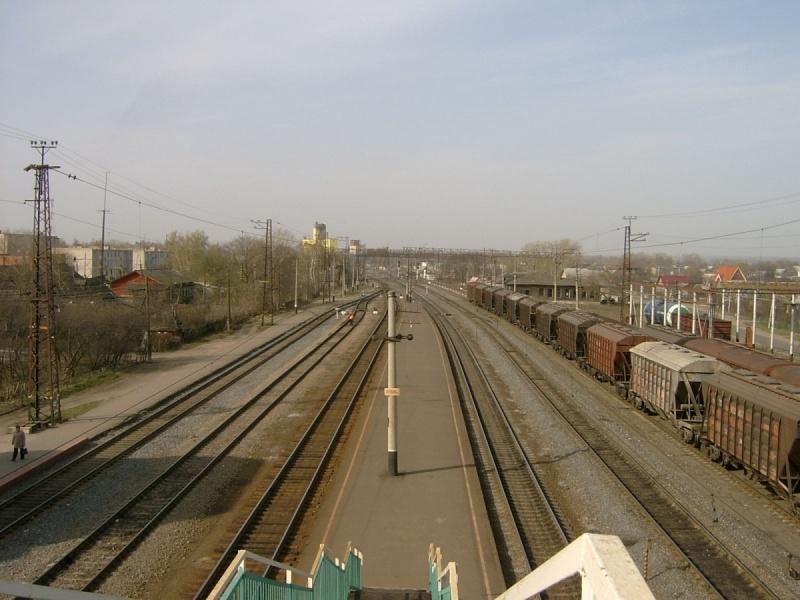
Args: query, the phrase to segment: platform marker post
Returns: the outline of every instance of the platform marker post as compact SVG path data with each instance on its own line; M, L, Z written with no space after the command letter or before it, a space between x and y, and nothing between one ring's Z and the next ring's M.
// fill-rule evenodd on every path
M774 335L775 323L776 301L776 296L774 291L771 296L771 305L769 321L770 333L770 338L769 347L770 353L774 353Z
M388 436L387 441L388 463L388 471L390 476L396 476L398 472L397 449L397 395L390 395L389 390L396 391L396 343L395 339L396 333L395 315L396 309L396 295L394 291L388 291L388 298L388 369L387 392L388 414Z
M652 286L651 291L651 314L650 323L655 325L655 308L656 292L656 288Z
M639 297L639 327L644 327L644 298L645 300L644 291L644 286L640 284Z
M738 343L740 340L740 319L741 297L741 290L737 288L736 293L736 336L735 341Z

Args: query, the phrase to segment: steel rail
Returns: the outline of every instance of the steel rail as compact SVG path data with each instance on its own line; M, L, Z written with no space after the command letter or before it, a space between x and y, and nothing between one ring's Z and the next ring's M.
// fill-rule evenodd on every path
M778 598L776 594L766 587L744 563L731 553L725 550L725 546L713 532L682 507L679 500L645 470L635 457L628 455L624 456L585 416L580 410L573 406L559 405L543 387L514 356L507 353L512 362L556 412L586 444L588 450L601 461L620 483L630 496L650 517L652 522L694 569L697 575L721 598L740 598L750 600L757 597Z
M331 315L324 313L310 318L214 371L197 381L170 395L154 410L121 431L86 452L72 458L30 485L5 498L0 505L0 537L6 535L54 502L90 479L121 458L129 454L180 420L199 408L218 394L255 370L329 319ZM197 399L198 395L215 385L215 389ZM341 306L351 306L358 303L359 299Z
M473 453L478 465L479 481L499 554L506 584L511 585L532 570L531 562L519 529L514 522L513 510L501 478L500 471L485 428L480 418L475 397L472 392L464 367L457 354L454 343L435 318L434 323L443 342L453 375ZM503 526L510 521L510 526Z
M339 327L301 357L208 433L181 457L175 461L163 472L157 476L121 508L47 569L34 583L43 585L59 583L73 589L92 591L109 576L125 556L135 549L177 503L247 436L299 383L354 330L344 320ZM196 454L229 431L239 432L209 459L198 459ZM266 406L261 406L261 400L289 375L295 376ZM198 464L186 463L194 459Z
M569 543L571 535L563 520L558 513L555 502L549 494L531 462L482 368L463 337L452 324L428 309L442 335L448 340L457 354L456 359L465 374L467 370L474 372L467 379L469 401L474 407L484 436L487 440L503 486L503 491L529 564L529 570L543 563ZM580 586L576 579L570 579L548 591L547 598L573 598L580 594ZM478 397L486 398L483 403ZM433 303L425 302L433 308ZM515 573L515 581L520 575Z
M248 546L248 542L253 542L259 519L268 514L274 519L270 524L272 529L278 527L281 531L279 539L269 539L267 545L273 545L268 550L257 548L258 553L267 557L277 557L285 545L288 537L296 528L303 509L329 460L355 403L383 346L384 336L378 334L379 330L385 330L386 314L381 319L328 397L266 490L257 501L216 563L195 594L196 599L205 598L229 563L238 548ZM333 429L328 435L325 449L321 452L313 446L314 437L323 427L325 418L333 414L332 408L340 396L341 391L356 371L357 366L362 365L365 355L368 360L351 396ZM315 466L313 473L304 473L300 485L304 487L298 498L298 484L290 480L294 467L303 460L310 460ZM276 501L282 499L293 508L291 515L284 519L274 509ZM374 347L374 351L369 357L366 351ZM295 484L291 491L286 492L286 488ZM281 493L288 494L290 498L280 497ZM270 537L276 537L274 531Z
M636 458L619 450L591 423L580 409L576 407L563 395L554 390L544 390L543 378L533 376L518 358L501 346L513 365L547 403L558 417L582 439L590 453L597 457L626 491L631 499L648 515L652 523L694 570L695 574L708 585L709 589L722 598L779 598L735 554L727 551L724 543L707 527L686 510L678 499L662 484L652 477ZM436 295L457 306L456 302L443 294ZM472 315L485 330L489 328L481 319ZM492 336L498 334L497 330L491 329ZM563 402L555 401L554 396L561 398Z

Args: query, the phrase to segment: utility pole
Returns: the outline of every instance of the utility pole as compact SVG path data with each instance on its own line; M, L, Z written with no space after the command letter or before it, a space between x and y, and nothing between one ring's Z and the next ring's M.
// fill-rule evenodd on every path
M145 346L145 361L150 363L152 356L151 331L151 321L150 298L149 278L145 273L145 311L146 323Z
M410 302L411 300L411 287L412 289L411 280L411 274L410 257L407 253L406 259L407 257L407 263L406 286L406 300Z
M109 173L106 170L105 177L103 205L102 214L101 237L100 262L100 273L101 283L105 283L105 226L107 210L106 208L107 204L107 197L108 177ZM145 268L143 264L141 268Z
M265 250L262 289L262 298L261 325L264 326L266 313L269 309L271 326L274 322L273 295L273 267L272 263L273 259L272 236L272 219L268 218L264 221L258 220L251 220L255 225L255 229L265 230Z
M50 411L46 418L51 425L61 421L60 389L59 384L59 364L56 343L56 332L52 248L51 203L49 187L49 170L59 168L44 163L47 151L57 147L57 141L31 141L29 145L40 154L40 164L29 164L25 171L35 171L35 180L33 205L34 209L33 238L33 271L31 297L31 316L29 336L29 393L33 403L29 410L29 419L36 424L44 421L42 410L43 391L41 378L43 345L46 350L48 370Z
M620 314L619 318L622 322L625 314L626 299L628 295L628 290L632 284L631 247L632 242L646 241L646 237L650 233L645 233L631 234L632 222L638 218L637 216L623 216L623 220L629 221L624 230L623 267L620 302ZM665 305L664 309L666 312L667 308ZM629 297L626 301L630 302Z
M342 290L342 298L346 297L347 291L347 275L346 277L348 263L349 241L349 237L345 237L345 248L343 253L342 268L341 282Z
M231 300L231 282L230 269L227 272L227 308L226 327L226 331L230 331L232 326Z
M326 294L326 290L330 291L329 290L330 276L330 271L328 263L328 243L327 228L323 238L323 265L322 265L325 278L323 282L323 290L322 294L323 300L323 305L325 302ZM331 295L328 293L329 299Z
M557 292L558 288L557 281L558 283L558 278L559 254L558 249L555 249L553 253L553 278L553 302L558 302L558 296Z
M299 260L299 253L295 258L295 267L294 290L294 311L296 315L298 311L298 282Z
M513 259L513 292L517 292L517 269L516 254Z

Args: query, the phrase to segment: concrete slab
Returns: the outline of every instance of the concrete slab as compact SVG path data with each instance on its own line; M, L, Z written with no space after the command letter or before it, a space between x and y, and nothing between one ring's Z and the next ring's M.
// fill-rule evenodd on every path
M366 404L362 408L333 481L319 511L306 547L296 567L310 570L319 544L326 544L336 556L351 541L364 555L364 583L369 587L418 589L427 587L427 555L429 542L442 547L444 561L457 561L461 598L493 598L505 589L498 559L454 385L445 364L444 350L431 320L419 305L402 302L398 317L400 334L414 333L414 341L398 343L398 384L401 393L398 405L398 461L400 474L394 478L387 474L387 403L382 391L387 382L384 360L381 386L371 390Z

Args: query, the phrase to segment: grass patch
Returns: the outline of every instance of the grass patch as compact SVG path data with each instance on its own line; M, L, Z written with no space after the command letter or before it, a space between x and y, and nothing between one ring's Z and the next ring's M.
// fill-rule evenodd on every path
M122 376L122 370L99 369L99 370L83 373L72 378L69 384L61 388L62 396L78 392L103 383L114 381Z
M89 402L65 409L62 410L62 420L67 421L78 417L88 412L103 402L100 400L95 401Z

